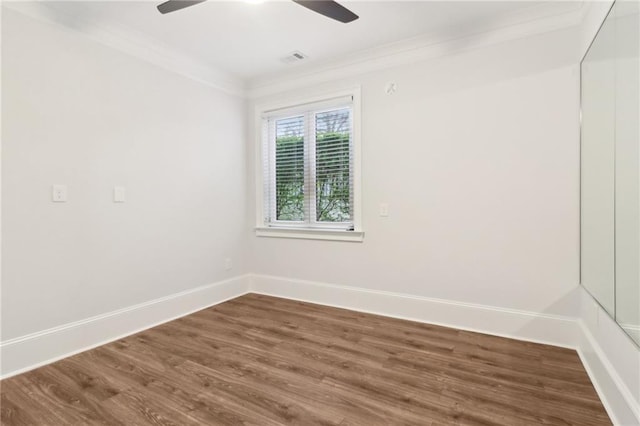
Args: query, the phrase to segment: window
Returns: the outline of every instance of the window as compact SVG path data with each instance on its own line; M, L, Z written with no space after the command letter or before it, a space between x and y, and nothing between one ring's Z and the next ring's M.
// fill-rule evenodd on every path
M262 171L261 193L262 216L258 221L258 235L265 236L351 240L362 240L362 234L358 221L359 200L356 193L358 186L356 132L354 127L357 102L353 94L263 112L260 116L261 131Z

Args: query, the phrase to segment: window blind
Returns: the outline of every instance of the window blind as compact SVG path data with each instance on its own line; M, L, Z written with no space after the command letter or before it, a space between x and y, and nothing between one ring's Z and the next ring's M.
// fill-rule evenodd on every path
M263 118L263 156L265 225L277 227L304 227L348 230L353 228L353 160L352 107L350 99L334 100L294 107L290 109L273 112Z

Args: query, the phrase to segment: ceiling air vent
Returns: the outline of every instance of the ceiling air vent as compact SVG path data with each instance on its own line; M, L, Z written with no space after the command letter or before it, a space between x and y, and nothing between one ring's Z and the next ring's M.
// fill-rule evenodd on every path
M290 53L286 56L282 58L281 57L281 61L288 64L299 62L307 59L308 58L306 55L299 51L295 51Z

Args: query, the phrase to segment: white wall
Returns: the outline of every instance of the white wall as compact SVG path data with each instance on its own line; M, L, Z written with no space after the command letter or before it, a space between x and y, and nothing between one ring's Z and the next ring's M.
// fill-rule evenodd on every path
M3 341L226 279L247 272L245 202L245 101L98 44L68 29L32 19L7 8L2 13L2 334ZM68 184L69 202L62 204L51 203L51 184ZM111 199L114 185L126 187L127 203L115 205ZM233 270L225 271L223 258L233 258Z
M364 243L350 243L252 237L252 272L264 274L522 310L574 315L576 311L576 298L570 294L578 283L578 70L575 64L575 34L567 30L505 43L421 63L409 65L256 100L262 102L362 85L362 166ZM378 204L389 202L389 218L378 217ZM399 90L391 96L384 92L386 82L395 81Z

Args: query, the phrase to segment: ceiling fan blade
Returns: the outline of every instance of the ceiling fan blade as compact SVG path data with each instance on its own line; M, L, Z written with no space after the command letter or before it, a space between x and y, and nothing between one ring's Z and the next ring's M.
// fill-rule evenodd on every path
M160 13L164 14L176 11L205 1L207 0L170 0L156 6Z
M352 12L348 9L336 2L331 0L292 0L296 3L320 14L343 23L351 22L359 18L356 14Z

